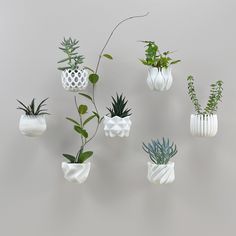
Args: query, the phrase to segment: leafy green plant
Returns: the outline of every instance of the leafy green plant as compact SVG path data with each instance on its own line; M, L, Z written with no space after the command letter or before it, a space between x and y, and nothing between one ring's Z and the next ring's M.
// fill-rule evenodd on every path
M210 95L206 106L203 110L202 108L197 97L194 84L194 80L193 76L189 75L187 79L188 85L188 93L193 104L196 112L197 114L208 115L215 113L217 111L219 102L221 102L222 95L223 89L223 81L219 80L209 86L211 86Z
M100 125L103 118L99 113L96 102L95 95L95 88L99 79L98 73L100 64L102 58L105 58L111 60L114 58L109 54L105 53L104 52L112 36L117 28L123 23L134 18L143 17L147 15L148 14L137 16L132 16L125 19L119 22L113 29L107 39L104 46L99 54L97 63L95 69L91 69L90 67L83 67L90 71L89 80L92 85L92 95L85 93L79 93L80 97L87 99L91 103L93 108L89 112L89 107L85 104L77 104L76 96L74 97L76 108L79 118L78 120L73 118L67 117L66 119L72 122L74 130L80 137L81 141L81 145L76 155L64 154L62 155L71 162L69 163L82 163L93 155L93 151L85 151L86 146L94 139L96 135ZM60 68L58 69L74 68L78 65L72 60L75 55L78 56L78 54L72 55L76 49L77 41L70 40L69 43L68 49L67 51L63 43L64 48L59 48L64 51L65 51L68 56L63 60L58 63L66 62L66 61L71 63L68 63L68 67ZM96 121L96 127L93 133L91 134L87 131L87 127L91 121ZM76 62L82 62L81 58L77 58Z
M59 63L66 63L66 66L60 67L57 69L62 70L69 69L74 70L78 69L79 64L82 64L85 56L79 55L78 51L79 47L78 45L79 41L75 39L70 38L66 39L65 37L61 43L61 47L58 48L63 51L66 55L66 57L58 62Z
M122 118L132 115L130 113L131 109L126 108L127 103L128 101L123 95L123 94L120 95L116 94L116 98L115 99L112 95L112 108L107 108L110 113L110 115L111 117L118 116Z
M177 148L175 144L170 142L169 139L165 139L163 136L162 141L157 140L153 140L149 143L146 145L147 144L143 143L143 150L147 153L148 153L150 158L155 164L159 165L168 164L168 163L173 156L177 154Z
M22 106L20 106L16 108L25 112L25 115L30 116L31 116L48 115L49 115L49 114L46 109L42 108L46 105L45 102L49 99L47 98L45 99L40 102L38 106L36 106L35 102L35 98L33 98L31 102L28 106L24 104L24 103L19 100L16 101Z
M144 59L140 59L141 62L145 65L155 67L159 69L160 70L163 68L167 69L169 66L177 63L181 61L179 60L173 60L169 55L174 52L168 51L164 51L166 52L161 53L158 46L155 42L149 41L140 41L144 43L145 43L146 51L145 49L145 54L146 58Z

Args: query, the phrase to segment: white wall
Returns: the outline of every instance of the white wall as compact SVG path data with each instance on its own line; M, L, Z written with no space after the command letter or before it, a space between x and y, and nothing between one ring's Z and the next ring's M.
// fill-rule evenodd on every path
M235 69L236 4L234 0L216 1L195 0L163 1L154 0L138 1L95 1L89 0L45 1L15 1L0 0L0 53L1 81L0 92L1 114L0 171L0 235L15 236L114 235L187 235L233 235L235 231L236 163L234 148L235 120ZM92 159L92 168L87 182L83 185L70 184L64 180L61 171L62 153L75 153L79 144L79 139L64 117L75 115L73 95L62 89L56 62L62 57L57 47L64 36L71 36L80 39L81 51L86 57L86 64L94 67L99 52L113 26L120 20L131 15L142 14L150 10L149 17L128 22L119 28L107 49L114 57L114 61L102 60L101 77L96 94L101 112L105 113L110 101L110 96L122 91L127 97L133 113L132 118L133 124L130 137L126 139L110 139L105 137L101 126L96 140L89 147L96 153ZM218 112L219 122L219 132L215 138L207 139L193 138L189 132L189 118L193 108L187 93L186 77L190 74L195 76L197 89L201 102L205 103L208 97L210 83L220 79L224 81L224 96ZM174 67L174 83L170 91L165 93L151 93L146 84L146 69L137 59L144 57L143 45L136 40L155 40L163 50L176 50L175 59L182 59L182 63ZM149 183L146 178L148 156L141 150L141 142L163 136L169 137L177 143L179 151L175 158L176 168L176 180L172 185L156 186ZM27 102L34 97L41 99L49 96L48 108L52 114L48 119L48 130L42 137L35 139L26 138L19 133L18 126L20 112L16 110L16 98Z

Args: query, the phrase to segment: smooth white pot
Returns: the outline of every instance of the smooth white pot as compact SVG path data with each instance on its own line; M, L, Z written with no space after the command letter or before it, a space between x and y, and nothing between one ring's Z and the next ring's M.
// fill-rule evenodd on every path
M148 71L147 83L150 89L156 91L160 91L169 90L170 86L171 87L173 80L171 70L171 68L166 68L168 69L162 68L164 69L159 69L154 67L150 67L149 66Z
M132 123L129 116L122 118L117 116L113 117L104 116L104 127L105 135L111 137L119 136L120 137L127 137L129 136L130 128Z
M87 178L89 174L90 170L91 163L90 162L82 163L72 163L62 162L61 166L64 174L64 178L70 182L77 183L81 183L79 184L84 183Z
M19 124L19 129L22 134L26 136L33 137L39 136L43 134L46 130L47 129L46 120L44 115L34 116L21 115L20 121Z
M190 130L191 134L195 136L208 137L212 137L216 135L218 128L218 121L217 116L216 114L210 115L202 115L192 114L190 120Z
M78 92L79 90L83 90L87 87L88 83L88 72L86 69L78 70L80 69L75 70L67 69L63 71L62 72L61 77L63 88L68 91L74 92Z
M172 183L175 179L174 162L169 162L168 164L164 165L158 165L154 163L148 162L148 173L147 177L150 182L153 183L158 183L163 184Z

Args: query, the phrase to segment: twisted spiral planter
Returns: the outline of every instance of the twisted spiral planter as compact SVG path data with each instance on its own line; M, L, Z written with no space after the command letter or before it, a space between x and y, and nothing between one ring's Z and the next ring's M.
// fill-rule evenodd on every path
M63 71L62 72L61 76L62 84L63 88L68 91L75 92L79 92L77 91L83 90L87 87L88 83L88 72L86 69L78 70L80 69L75 70L67 69Z
M169 90L170 86L171 87L173 80L171 70L170 68L164 69L166 68L159 69L154 67L150 67L149 69L148 67L148 72L147 83L150 89L156 91L162 91Z
M84 163L72 163L62 162L61 166L64 174L64 178L70 182L76 183L80 183L78 184L84 183L88 176L90 171L91 164L90 162Z
M216 135L218 130L218 121L217 116L216 114L210 115L200 115L192 114L190 120L190 131L193 136L208 137L212 137Z
M19 123L19 129L22 134L26 136L32 137L36 137L41 135L45 132L47 128L45 116L43 115L35 116L21 115L21 117Z
M104 116L104 127L105 135L111 137L119 136L120 137L128 137L130 132L130 128L132 123L129 116L122 118L117 116L113 117Z
M156 183L165 184L172 183L175 179L174 163L172 162L167 163L169 164L163 165L159 165L149 162L148 163L148 173L147 177L150 182L152 183Z

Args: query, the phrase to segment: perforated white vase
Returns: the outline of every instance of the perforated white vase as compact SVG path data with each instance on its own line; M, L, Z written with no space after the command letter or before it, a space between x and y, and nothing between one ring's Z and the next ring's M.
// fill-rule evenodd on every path
M64 174L64 178L70 182L82 184L80 183L84 183L88 176L90 171L91 164L90 162L82 163L72 163L62 162L61 166Z
M130 128L132 123L129 116L122 118L117 116L113 117L104 116L104 127L105 135L111 137L119 136L120 137L127 137L129 136Z
M174 163L172 162L167 163L169 164L163 165L159 165L149 162L148 163L148 173L147 177L150 182L152 183L156 183L165 184L172 183L175 179Z
M44 115L34 116L21 115L21 117L19 123L19 129L22 134L26 136L33 137L39 136L43 134L46 130L47 129L46 120Z
M208 137L212 137L216 135L217 134L218 126L218 121L217 116L216 114L210 115L202 115L192 114L190 120L190 128L191 134L195 136Z
M170 86L171 87L173 79L172 77L171 68L167 68L167 69L164 68L160 70L160 69L154 67L150 67L149 66L148 71L147 83L150 89L156 91L162 91L169 90Z
M79 69L75 70L67 69L63 71L62 72L61 76L63 88L68 91L75 92L79 92L77 91L83 90L87 87L88 83L88 71L84 69L80 70Z

